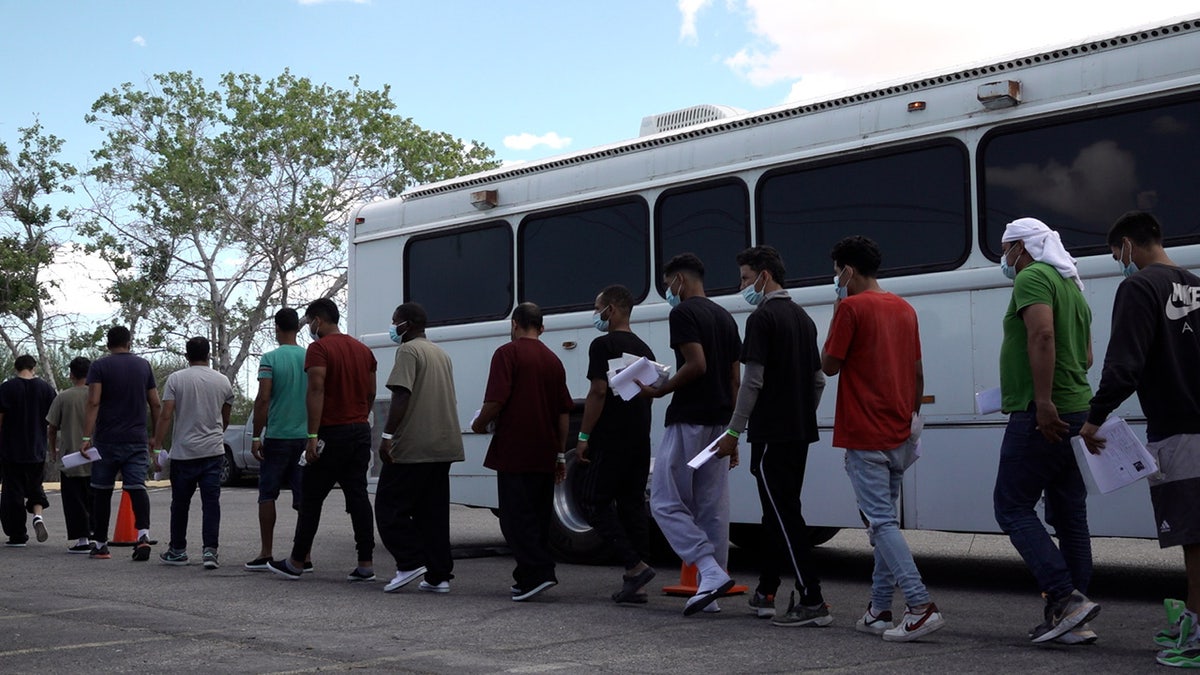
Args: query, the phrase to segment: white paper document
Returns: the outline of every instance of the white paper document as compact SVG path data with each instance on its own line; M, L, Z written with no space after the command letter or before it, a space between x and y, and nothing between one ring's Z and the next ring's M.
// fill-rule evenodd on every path
M87 449L86 453L77 452L64 455L62 459L64 468L73 468L99 460L100 456L97 449L93 447Z
M693 469L698 469L716 456L716 446L720 439L725 434L721 434L706 447L702 450L686 464Z
M999 386L980 391L975 394L976 404L978 414L991 414L1001 411L1001 392Z
M1092 493L1108 494L1158 471L1157 463L1126 422L1118 417L1110 417L1099 429L1097 435L1107 442L1099 455L1090 454L1082 438L1078 436L1072 438L1072 443L1081 472Z
M642 392L638 382L651 386L658 386L665 377L669 367L658 364L644 357L640 357L617 372L610 371L608 375L609 383L613 391L624 400L630 401Z
M481 409L476 409L473 414L469 427L473 427L476 420L481 413ZM495 420L491 421L486 428L486 433L494 433L496 428L496 424Z

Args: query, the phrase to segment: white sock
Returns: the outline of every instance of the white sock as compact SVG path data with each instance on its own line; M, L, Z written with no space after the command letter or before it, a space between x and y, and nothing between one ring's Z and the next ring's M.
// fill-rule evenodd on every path
M39 521L43 519L42 515L38 514L40 515L34 515L32 521L35 522Z
M76 544L77 546L87 545L90 543L88 538L78 538Z
M710 590L719 586L718 580L728 577L712 555L702 557L696 561L697 570L700 577L699 585L702 590Z
M149 529L139 529L138 532L138 539L144 536L149 539L150 532Z

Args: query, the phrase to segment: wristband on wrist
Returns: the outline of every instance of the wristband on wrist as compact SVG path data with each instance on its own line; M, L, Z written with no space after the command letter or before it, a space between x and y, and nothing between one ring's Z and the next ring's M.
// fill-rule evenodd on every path
M381 434L381 438L385 440L392 440L394 437L394 435L390 433L386 432L382 432Z
M565 463L565 453L558 453L556 457L556 462L559 463Z
M578 434L578 440L581 441L588 441L590 438L590 433L580 432Z
M92 437L88 436L82 436L81 439L83 441L90 441Z
M731 429L727 429L725 433L727 435L737 439L740 437L740 433L735 431Z
M306 438L313 439L318 438L318 434L314 433L308 433Z
M255 436L251 438L252 442L261 442L261 437L257 436Z

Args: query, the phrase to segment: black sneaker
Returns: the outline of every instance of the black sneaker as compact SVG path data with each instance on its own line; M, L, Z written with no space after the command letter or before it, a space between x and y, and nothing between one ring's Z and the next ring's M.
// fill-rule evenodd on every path
M290 580L299 580L303 572L294 571L290 569L286 560L272 560L267 563L267 569L272 572Z
M86 554L90 553L91 549L91 543L85 543L83 544L76 544L68 548L66 552L73 554Z
M27 535L24 539L13 537L8 539L5 543L5 547L26 547L27 545L28 538Z
M37 541L44 543L48 538L48 532L43 519L41 516L33 517L32 525L35 532Z
M260 557L262 558L257 558L244 564L244 569L251 571L268 571L268 564L272 559L268 557Z
M94 545L89 554L89 559L111 559L111 555L107 543L98 545Z
M366 572L362 571L357 567L349 573L346 578L349 582L365 582L374 581L376 577L373 570Z
M512 595L512 600L516 602L523 602L558 584L556 580L546 580L539 583L531 585L529 588L517 586L518 592Z
M772 594L765 595L757 591L750 599L748 603L751 611L755 613L758 618L770 618L774 617L776 612L775 605L775 596Z
M151 547L147 536L143 535L138 540L132 554L132 559L135 561L145 561L149 560L151 552Z
M313 563L309 561L305 561L303 564L303 568L302 573L313 573L314 571Z
M1048 604L1046 611L1046 621L1031 631L1031 642L1040 643L1052 640L1072 630L1079 624L1090 621L1100 612L1100 605L1092 601L1077 590L1068 595Z

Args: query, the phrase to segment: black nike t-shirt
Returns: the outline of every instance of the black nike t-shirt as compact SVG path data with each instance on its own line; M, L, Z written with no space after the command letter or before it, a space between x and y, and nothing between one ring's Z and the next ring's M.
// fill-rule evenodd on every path
M688 343L699 343L705 355L706 371L700 378L674 391L666 413L666 424L722 425L728 423L732 414L734 402L731 376L733 364L738 363L741 343L736 322L730 313L706 297L691 297L682 302L669 313L670 344L676 355L676 374L686 363L680 347Z
M640 396L627 402L615 394L610 387L607 392L603 410L590 435L589 442L590 446L601 452L620 451L646 453L650 450L651 399ZM596 338L589 347L589 361L587 376L589 380L607 380L608 365L610 360L619 358L625 353L655 361L653 351L634 333L626 331L613 331Z

